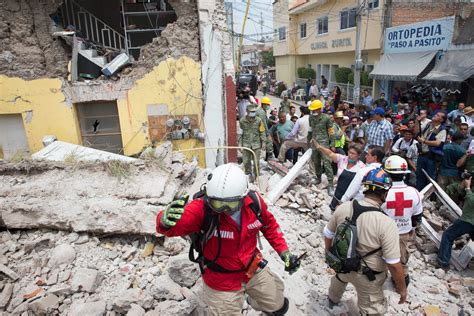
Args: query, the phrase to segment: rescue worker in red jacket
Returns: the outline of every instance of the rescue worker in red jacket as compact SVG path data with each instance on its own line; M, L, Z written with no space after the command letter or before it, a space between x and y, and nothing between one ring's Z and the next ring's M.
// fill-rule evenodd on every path
M210 174L202 198L195 199L186 205L187 197L173 201L165 210L160 212L157 217L157 231L168 237L189 235L200 232L210 211L217 219L215 228L207 236L203 249L203 260L200 264L204 283L203 287L204 299L209 308L210 315L241 315L245 291L249 297L248 302L255 310L262 311L270 315L284 315L288 309L288 300L284 296L284 288L283 281L266 267L266 263L257 247L257 236L260 231L285 263L285 270L291 274L299 268L300 264L298 258L290 253L282 232L275 218L269 211L261 196L255 193L261 214L256 213L251 207L253 201L249 193L247 176L236 164L226 164L218 167Z

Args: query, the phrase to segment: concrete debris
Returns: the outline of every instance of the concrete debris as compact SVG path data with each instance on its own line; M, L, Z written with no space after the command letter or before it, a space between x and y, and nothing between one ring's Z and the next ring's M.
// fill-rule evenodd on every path
M155 217L158 210L171 201L177 192L195 193L208 172L195 166L195 175L189 183L166 172L152 160L148 160L141 166L131 165L131 176L122 183L106 173L102 165L90 166L82 164L74 168L63 165L33 162L29 174L25 171L27 166L8 166L0 163L0 196L2 200L0 215L4 219L10 208L23 209L13 213L12 217L22 216L26 230L18 229L0 231L0 272L0 310L8 314L20 315L26 313L73 315L205 315L206 307L202 299L202 282L198 265L188 261L189 240L182 238L167 238L155 235ZM269 209L278 220L292 252L298 255L307 252L308 256L302 263L302 268L291 276L286 273L280 259L264 238L262 251L269 267L285 281L285 294L291 301L291 315L327 315L327 291L333 272L327 269L324 256L323 228L332 214L328 206L330 199L325 189L309 184L304 169L274 205L269 204ZM412 253L409 264L412 281L408 289L409 304L398 305L398 295L388 279L383 292L388 299L388 314L425 314L430 315L453 314L472 310L471 301L474 274L470 269L460 272L437 269L427 262L436 258L436 253L424 254L423 248L429 246L428 237L420 233L410 249ZM445 227L449 224L435 204L427 201L425 211L426 218L439 221ZM356 291L349 286L343 301L352 316L357 314ZM48 225L28 227L28 222L40 221L45 224L41 211L51 218ZM271 179L273 172L263 168L261 179ZM83 229L70 229L70 223L78 213L82 217L73 225ZM182 164L179 156L170 156L171 165ZM243 314L258 315L247 304ZM31 210L31 216L20 215ZM42 209L37 214L33 207ZM107 230L106 225L114 227Z
M12 270L6 266L2 264L0 264L0 272L4 274L8 277L14 281L16 281L19 277L17 273L16 273Z
M93 302L89 302L83 303L79 302L75 302L71 305L70 310L68 315L71 316L81 316L85 315L92 316L103 316L106 311L106 302L104 301L97 301Z
M75 248L68 244L61 244L54 248L48 263L48 266L52 267L56 267L62 264L69 264L73 262L75 258L76 253L74 249Z
M73 291L79 291L94 292L100 284L102 280L102 276L100 272L94 269L80 268L74 274L71 283L71 287Z
M33 311L36 315L52 315L54 310L58 309L59 305L59 299L56 295L50 294L33 301L32 302L28 304L28 308Z

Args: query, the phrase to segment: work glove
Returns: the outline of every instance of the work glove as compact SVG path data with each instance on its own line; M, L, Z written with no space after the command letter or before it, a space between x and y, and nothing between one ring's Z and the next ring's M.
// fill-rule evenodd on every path
M280 256L283 261L284 261L285 265L285 271L289 272L290 275L297 271L299 269L301 262L299 258L295 255L291 254L291 252L287 250L287 251L282 252Z
M179 220L181 219L182 215L184 212L184 207L188 201L189 195L185 195L170 203L166 208L162 216L161 220L161 224L166 228L174 227Z

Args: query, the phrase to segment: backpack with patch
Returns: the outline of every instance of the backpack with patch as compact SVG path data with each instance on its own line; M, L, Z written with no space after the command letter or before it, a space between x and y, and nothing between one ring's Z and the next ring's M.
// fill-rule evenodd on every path
M330 249L326 251L326 260L329 266L337 273L348 273L352 271L359 271L361 268L361 262L364 258L374 254L383 248L380 247L369 252L364 255L362 255L355 250L358 242L357 229L356 223L357 219L362 213L369 212L380 212L384 214L379 208L362 206L355 200L353 202L353 213L351 218L347 217L343 223L337 225L335 234Z
M205 213L204 220L199 232L190 235L191 241L191 245L189 251L189 260L193 262L198 263L202 274L204 274L206 267L214 271L222 273L232 273L246 271L247 268L236 270L230 270L223 267L216 263L217 260L220 254L221 246L221 242L220 219L220 215L211 210L211 209L205 201ZM260 200L257 193L251 189L247 195L251 198L252 202L249 206L256 216L259 222L263 225L265 224L261 215L261 207ZM204 257L204 249L207 243L212 237L214 234L218 239L218 248L215 257L211 259ZM205 190L201 190L194 195L193 199L203 198L205 195ZM197 257L195 254L196 251Z

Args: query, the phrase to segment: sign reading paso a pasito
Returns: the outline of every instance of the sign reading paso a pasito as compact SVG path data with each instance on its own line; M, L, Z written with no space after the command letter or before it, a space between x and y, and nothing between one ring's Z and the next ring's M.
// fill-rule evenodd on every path
M419 51L442 50L447 49L450 45L452 40L454 25L454 17L440 19L389 28L386 29L384 48L385 53L417 52Z

